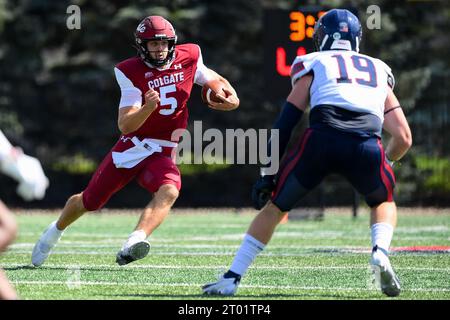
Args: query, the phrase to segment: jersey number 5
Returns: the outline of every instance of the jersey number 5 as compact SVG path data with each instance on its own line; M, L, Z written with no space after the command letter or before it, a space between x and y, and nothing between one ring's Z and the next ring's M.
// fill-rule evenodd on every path
M372 61L365 57L354 55L350 56L354 67L357 71L368 73L369 80L364 79L360 78L355 78L356 83L367 86L373 87L377 87L377 79L375 67ZM340 76L337 80L337 83L352 83L352 79L350 78L348 74L346 61L342 55L339 54L331 56L336 58L338 65Z
M176 98L172 97L167 97L168 92L169 93L176 92L176 88L175 84L171 84L173 85L164 86L160 87L160 107L168 105L171 107L167 109L160 109L159 112L162 115L169 115L173 114L178 105L177 102Z

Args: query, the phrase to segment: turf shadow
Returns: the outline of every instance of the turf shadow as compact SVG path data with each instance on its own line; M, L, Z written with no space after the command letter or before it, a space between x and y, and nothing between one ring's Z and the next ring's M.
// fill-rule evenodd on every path
M309 299L314 298L327 299L361 299L357 296L347 296L328 294L264 294L260 295L252 294L240 294L233 297L235 298L246 299L252 300L269 299L303 300L307 298ZM129 298L133 297L140 298L177 299L184 298L193 298L197 299L202 298L206 300L210 300L211 299L216 300L229 299L229 297L210 296L201 294L172 295L164 294L113 294L109 295L102 295L108 297L118 297Z
M36 269L39 267L36 267L30 264L26 265L21 265L13 267L3 267L3 269L7 271L22 270L27 270Z

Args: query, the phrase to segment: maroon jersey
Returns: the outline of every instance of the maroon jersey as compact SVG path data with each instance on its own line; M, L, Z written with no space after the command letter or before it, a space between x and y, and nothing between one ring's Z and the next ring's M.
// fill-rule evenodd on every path
M141 91L141 105L145 103L144 98L144 94L151 88L159 92L160 98L160 103L139 129L134 132L125 135L125 138L135 136L140 139L149 138L178 142L172 139L172 134L175 129L185 129L187 125L188 115L187 103L194 83L194 79L197 69L197 63L201 55L199 46L192 44L182 44L175 47L175 58L170 67L164 70L151 67L144 63L141 58L137 57L131 58L119 63L116 67L131 81L132 85Z

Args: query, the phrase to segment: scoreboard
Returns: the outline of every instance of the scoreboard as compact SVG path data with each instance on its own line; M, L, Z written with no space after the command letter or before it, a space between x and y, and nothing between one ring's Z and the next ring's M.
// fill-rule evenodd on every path
M264 9L263 29L264 45L264 69L265 95L266 101L277 104L282 103L289 93L291 88L290 79L290 67L296 56L304 55L315 51L313 40L314 26L317 21L328 9L321 7L315 7L311 8L301 8L293 10L275 9ZM347 8L356 15L357 11L353 8Z
M296 56L314 52L314 45L312 39L315 22L327 11L321 10L301 10L266 9L264 12L264 66L265 94L266 99L274 103L284 100L290 92L290 67Z

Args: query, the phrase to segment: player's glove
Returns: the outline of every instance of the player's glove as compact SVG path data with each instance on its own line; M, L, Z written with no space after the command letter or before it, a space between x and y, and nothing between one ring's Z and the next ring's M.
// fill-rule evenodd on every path
M253 205L255 209L260 210L267 202L270 198L272 192L275 188L275 180L274 182L275 175L266 175L260 177L253 186L252 191L252 197Z

